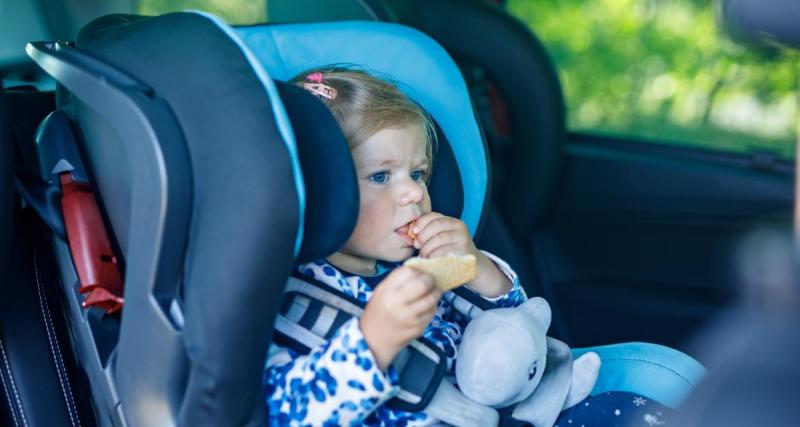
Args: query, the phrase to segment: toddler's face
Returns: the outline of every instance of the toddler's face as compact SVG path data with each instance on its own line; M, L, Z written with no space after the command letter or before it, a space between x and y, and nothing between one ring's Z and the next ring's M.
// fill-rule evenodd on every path
M352 150L360 191L360 210L356 228L344 247L332 257L337 265L355 273L373 271L376 260L400 261L410 257L414 251L411 238L407 234L410 222L431 211L431 203L426 181L429 166L426 156L426 140L424 131L418 125L409 125L401 128L387 128L381 130Z

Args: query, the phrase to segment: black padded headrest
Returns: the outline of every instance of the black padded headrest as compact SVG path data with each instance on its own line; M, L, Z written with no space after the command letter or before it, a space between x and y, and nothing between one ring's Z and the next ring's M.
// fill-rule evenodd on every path
M438 143L434 158L431 179L429 183L429 190L433 211L452 217L458 218L463 210L464 202L464 188L456 159L450 144L439 127L435 124Z
M344 245L354 228L358 217L359 205L359 191L353 161L345 137L330 111L320 100L303 89L292 84L275 81L276 86L293 128L306 190L306 205L304 221L304 234L301 249L296 258L297 263L309 262L329 255Z
M294 131L306 189L306 203L303 244L295 262L302 263L322 258L336 251L346 242L356 225L359 207L359 190L352 157L341 129L328 109L319 99L295 85L276 81L277 87ZM434 211L458 218L463 208L463 189L460 175L453 152L443 133L437 127L438 149L434 157L433 174L429 187Z

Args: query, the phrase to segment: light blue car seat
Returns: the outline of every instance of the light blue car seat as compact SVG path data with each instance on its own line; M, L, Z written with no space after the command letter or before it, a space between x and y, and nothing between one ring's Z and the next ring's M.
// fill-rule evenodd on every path
M486 207L489 176L486 148L460 71L444 49L429 37L415 30L396 24L353 21L325 23L249 26L235 30L260 64L273 79L285 80L311 68L337 63L355 64L400 83L401 89L430 113L452 150L463 187L463 208L460 216L474 235L478 228ZM603 360L600 377L592 394L610 391L626 391L643 395L675 408L703 376L703 366L686 354L664 346L645 343L626 343L575 350L576 355L595 350ZM433 182L431 191L435 206L438 193L454 189L439 187Z

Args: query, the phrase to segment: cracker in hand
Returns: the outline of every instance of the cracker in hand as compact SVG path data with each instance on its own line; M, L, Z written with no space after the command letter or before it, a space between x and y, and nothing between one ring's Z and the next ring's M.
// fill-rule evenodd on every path
M472 281L477 275L477 260L473 254L459 256L453 255L447 255L442 257L428 258L413 257L405 261L403 265L428 274L434 277L437 288L444 292L457 287L465 283Z

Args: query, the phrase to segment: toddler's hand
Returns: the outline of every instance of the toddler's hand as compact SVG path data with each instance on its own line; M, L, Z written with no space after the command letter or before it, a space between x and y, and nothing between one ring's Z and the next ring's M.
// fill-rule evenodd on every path
M375 357L381 370L386 369L399 351L411 341L422 334L436 312L441 293L435 286L434 280L430 275L405 267L398 267L393 271L377 286L360 319L360 325L368 345Z
M430 258L442 256L449 254L458 255L473 254L477 260L477 276L470 284L470 288L487 297L494 297L502 295L512 289L512 284L508 279L487 256L477 249L464 222L458 219L446 216L439 213L432 212L423 215L418 219L411 231L417 235L413 245L419 249L419 257Z
M471 238L465 223L459 219L446 216L439 213L432 212L422 215L416 222L412 230L416 237L414 241L414 247L419 249L419 256L426 258L433 258L449 254L458 255L473 254L480 260L481 255Z

